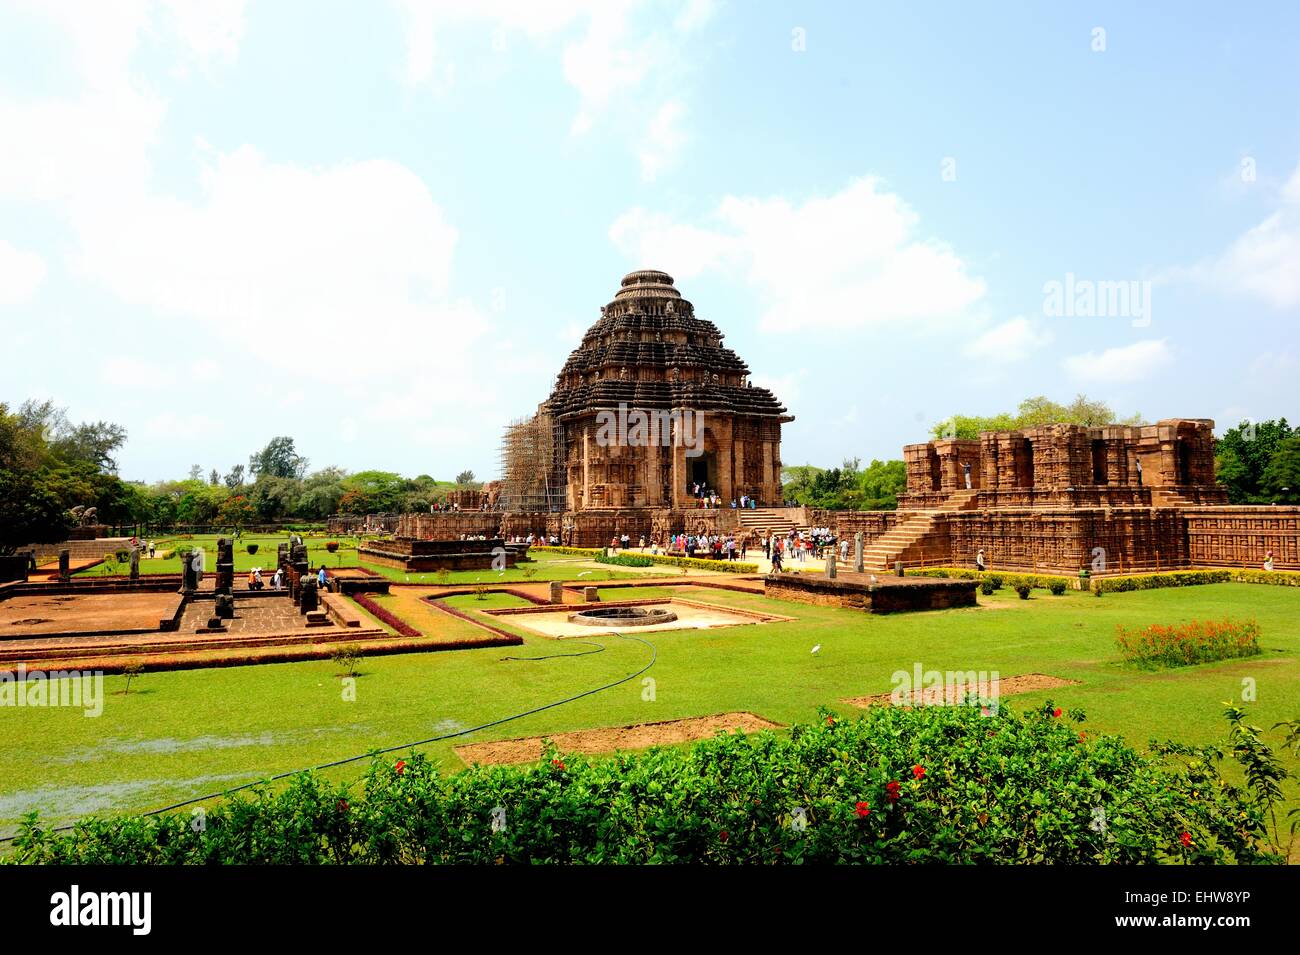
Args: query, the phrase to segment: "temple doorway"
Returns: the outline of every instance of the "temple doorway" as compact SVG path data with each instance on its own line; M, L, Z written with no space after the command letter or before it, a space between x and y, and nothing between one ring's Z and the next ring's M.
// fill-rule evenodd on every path
M687 491L691 492L696 484L712 489L717 489L710 477L715 471L714 462L716 453L707 451L696 457L687 459L688 477L688 486Z

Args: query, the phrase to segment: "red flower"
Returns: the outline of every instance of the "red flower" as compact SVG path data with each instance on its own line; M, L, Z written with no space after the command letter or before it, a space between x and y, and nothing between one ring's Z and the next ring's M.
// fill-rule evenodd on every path
M721 842L726 842L729 834L727 830L722 830L719 834L719 838Z
M834 725L835 721L835 717L830 715L826 716L826 721L828 725Z
M925 768L919 765L915 765L912 772L915 779L919 780L923 778L926 772Z
M553 758L551 765L555 768L561 770L565 770L565 764L561 759L557 758Z
M1059 706L1053 710L1053 717L1059 718L1062 714L1063 710Z
M868 803L864 801L860 801L856 803L855 810L855 814L860 818L864 818L870 813L870 809Z
M1183 831L1180 836L1180 841L1184 847L1190 848L1192 844L1190 833L1186 831Z
M336 807L337 811L345 813L350 809L348 802L345 800L341 799L337 801Z
M897 781L892 781L886 784L887 798L890 803L895 803L901 796L901 784Z
M399 760L395 765L395 770L399 775L403 774L406 767L405 761Z

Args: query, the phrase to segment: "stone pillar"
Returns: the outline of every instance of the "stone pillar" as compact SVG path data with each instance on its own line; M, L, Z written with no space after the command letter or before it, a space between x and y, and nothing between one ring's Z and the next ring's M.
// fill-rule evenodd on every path
M319 600L316 577L305 573L300 579L301 594L300 607L300 613L304 614L319 609Z
M745 450L743 440L735 440L733 427L733 464L734 476L733 493L739 507L739 498L743 495L753 495L753 489L745 485Z
M131 580L138 580L140 573L140 551L138 547L133 547L130 553L130 569L129 576Z
M549 585L549 599L552 604L563 604L563 585L561 581L551 581Z
M598 588L594 586L585 586L583 592L585 602L598 602Z
M762 444L762 466L761 470L763 486L761 490L761 503L766 507L779 506L783 503L780 499L780 478L779 473L773 477L774 459L772 442L765 440Z
M59 551L59 580L65 582L70 581L70 552L67 548Z
M834 546L827 548L827 555L825 561L825 574L828 579L835 579L837 575L837 562Z
M864 569L864 534L860 531L854 534L854 571L857 573L863 573Z
M678 507L685 496L686 455L685 436L683 432L683 424L680 415L675 420L673 426L673 438L671 450L672 458L672 485L669 506L674 508Z
M217 544L218 552L216 570L217 574L216 589L218 593L229 594L233 592L234 572L233 543L225 537L219 539Z
M581 505L584 509L589 506L590 470L590 460L589 437L588 429L584 426L582 437L582 456L583 476L581 498Z

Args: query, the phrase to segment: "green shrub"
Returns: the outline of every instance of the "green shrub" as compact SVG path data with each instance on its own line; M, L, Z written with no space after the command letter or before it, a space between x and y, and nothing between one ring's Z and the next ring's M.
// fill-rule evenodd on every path
M1025 600L1029 599L1031 588L1028 583L1019 583L1014 587L1020 599Z
M992 587L995 590L1001 589L1004 582L1003 575L991 573L986 575L985 579Z
M1050 702L1023 715L1004 705L986 715L978 706L873 707L856 719L797 724L788 733L726 734L692 745L603 758L563 755L553 750L533 766L480 766L443 776L424 753L376 759L356 788L305 772L280 789L263 785L210 807L204 827L194 827L189 812L86 819L68 833L51 833L32 813L21 824L11 861L42 864L601 863L783 864L820 863L1023 863L1104 864L1281 862L1265 824L1276 801L1255 791L1260 774L1246 774L1246 784L1224 782L1211 752L1171 746L1144 756L1115 736L1087 737ZM1247 747L1234 736L1231 758L1267 769L1277 761L1256 735ZM1251 732L1239 718L1232 732Z
M650 556L624 553L612 556L603 554L593 559L597 562L622 566L645 567L652 567L654 563Z
M1226 582L1232 580L1232 572L1227 570L1188 570L1146 574L1092 578L1092 589L1099 592L1126 592L1142 590Z
M1258 643L1260 629L1256 621L1225 621L1198 621L1174 626L1154 625L1138 630L1117 627L1117 645L1125 661L1147 668L1184 666L1226 659L1253 656L1262 652Z
M1057 580L1049 583L1049 589L1051 593L1056 596L1064 595L1066 588L1066 583L1062 580Z
M980 587L982 593L987 596L992 595L996 589L988 579L981 582Z

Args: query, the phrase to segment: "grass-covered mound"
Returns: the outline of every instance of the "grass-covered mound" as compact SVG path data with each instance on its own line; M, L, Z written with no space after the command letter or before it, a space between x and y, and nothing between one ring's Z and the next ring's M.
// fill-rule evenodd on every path
M374 761L357 791L304 773L283 790L259 789L215 807L198 823L191 813L84 820L70 833L47 833L31 817L25 822L11 861L31 863L781 863L1107 863L1276 861L1274 813L1282 771L1238 710L1230 709L1233 756L1244 768L1245 788L1221 779L1213 749L1157 748L1155 757L1141 755L1116 736L1091 737L1080 731L1081 714L1066 715L1049 703L1027 714L977 707L873 708L852 722L831 717L781 733L722 736L687 747L593 760L553 753L535 767L477 767L451 775L440 775L422 755Z

